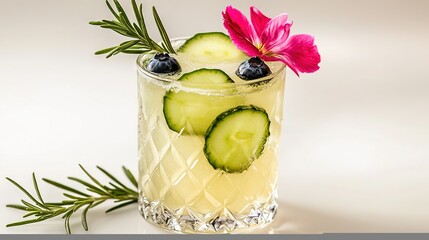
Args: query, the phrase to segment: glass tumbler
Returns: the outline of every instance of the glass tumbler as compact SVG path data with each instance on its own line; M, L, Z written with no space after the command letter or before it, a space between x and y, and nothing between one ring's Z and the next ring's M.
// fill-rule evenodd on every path
M138 124L139 188L139 211L146 220L167 230L185 233L243 233L260 228L271 222L276 214L277 206L277 165L282 117L285 79L285 66L280 67L267 78L245 82L214 84L208 84L181 82L170 76L161 76L155 75L145 69L145 63L150 56L142 54L137 59L138 79L139 120ZM192 104L202 116L215 120L216 116L209 116L214 112L221 113L238 106L253 106L265 110L269 119L269 133L262 153L251 164L247 169L241 172L230 173L213 167L208 160L204 150L206 140L204 134L190 134L183 131L174 131L169 128L166 118L165 102L168 94L182 95L186 97L192 97L195 101L184 104ZM182 73L187 71L183 68Z

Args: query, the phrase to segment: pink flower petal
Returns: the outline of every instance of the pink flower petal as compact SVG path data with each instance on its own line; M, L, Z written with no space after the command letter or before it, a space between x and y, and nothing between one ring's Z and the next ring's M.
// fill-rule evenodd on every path
M296 35L290 37L290 29L293 23L288 20L288 14L282 14L272 19L267 17L256 8L252 6L250 9L251 18L251 22L238 10L229 5L223 13L224 25L235 45L249 56L257 56L266 61L280 61L284 63L299 76L299 73L311 73L318 70L321 59L316 44L315 46L313 36L304 34Z
M258 36L261 36L266 26L271 19L267 17L263 14L258 9L253 6L250 9L250 15L252 24Z
M320 53L319 55L317 47L314 43L314 37L310 35L304 34L300 34L298 35L291 36L288 40L287 44L283 50L279 52L277 57L283 62L299 76L298 72L307 73L311 73L316 71L320 68L318 65L321 60Z
M288 67L298 76L299 76L299 73L295 66L294 68L293 61L288 57L290 56L282 55L276 55L274 56L262 56L262 58L261 59L265 61L280 61L282 62Z
M277 16L269 21L261 35L261 39L264 49L268 52L272 52L276 53L285 47L290 33L290 29L292 25L292 23L288 21L288 14L281 14Z
M250 56L259 56L260 54L257 48L254 44L255 42L259 42L259 39L253 27L248 20L240 11L236 9L229 5L223 13L222 13L224 21L224 26L227 30L231 39L237 47L237 48L241 50Z

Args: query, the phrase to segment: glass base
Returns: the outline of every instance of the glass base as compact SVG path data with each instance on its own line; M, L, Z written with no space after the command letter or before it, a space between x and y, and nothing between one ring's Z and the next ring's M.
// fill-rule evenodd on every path
M168 209L165 205L158 201L150 201L141 194L139 200L139 210L141 215L149 222L166 230L178 233L206 233L210 234L217 233L244 233L256 230L264 227L271 222L272 222L276 214L278 206L275 194L269 201L265 203L254 204L240 214L235 214L225 208L209 214L202 214L187 208L183 208L172 211Z

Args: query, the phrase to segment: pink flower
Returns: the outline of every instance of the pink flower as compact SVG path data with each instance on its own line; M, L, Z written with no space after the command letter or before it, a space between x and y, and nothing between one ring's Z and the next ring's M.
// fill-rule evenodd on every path
M272 19L267 17L254 7L250 7L250 12L251 22L238 10L229 5L223 13L224 22L224 26L227 30L232 40L237 47L249 56L253 57L257 56L266 61L281 61L291 69L299 76L299 72L304 73L311 73L319 70L320 56L317 47L314 43L314 37L306 34L301 34L289 36L290 30L292 23L288 21L288 15L284 13L277 16Z

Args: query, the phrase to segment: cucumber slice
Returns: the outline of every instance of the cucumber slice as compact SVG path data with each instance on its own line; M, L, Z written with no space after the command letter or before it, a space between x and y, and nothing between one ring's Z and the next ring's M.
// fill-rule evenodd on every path
M184 134L189 134L204 135L206 131L214 119L221 113L233 107L244 103L244 98L238 95L222 96L210 96L192 92L178 91L179 92L169 91L164 95L163 111L168 127L173 131ZM228 83L233 83L229 76L222 71L217 69L200 69L183 75L178 81L194 83L211 83L215 84ZM219 89L222 85L216 85L211 88Z
M226 87L221 85L227 83L234 83L234 82L226 73L221 70L217 69L210 69L202 68L189 73L184 74L177 80L183 82L196 83L199 88L210 89L221 89ZM204 84L214 84L212 85L208 85L204 86Z
M262 154L266 141L270 134L269 130L270 122L268 115L264 109L251 105L249 106L239 106L229 110L219 115L213 122L207 131L205 139L204 153L212 166L216 169L220 169L229 173L240 173L248 169L252 162L258 158Z
M183 53L188 56L190 60L201 63L208 63L212 64L230 62L236 62L236 61L248 58L245 54L236 47L231 40L227 35L221 32L209 32L207 33L199 33L195 35L189 39L180 47L178 51Z

